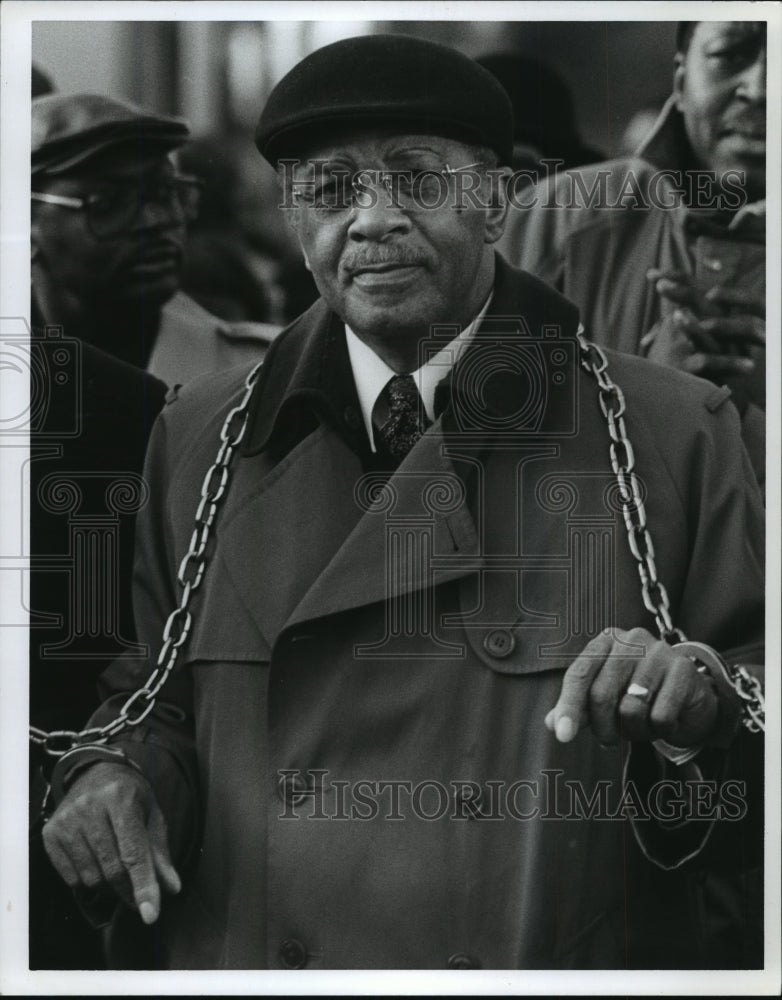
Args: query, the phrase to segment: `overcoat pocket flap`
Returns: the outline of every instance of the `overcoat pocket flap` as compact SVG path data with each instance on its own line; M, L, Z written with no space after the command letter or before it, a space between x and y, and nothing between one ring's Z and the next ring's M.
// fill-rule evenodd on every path
M260 628L253 613L237 590L219 557L214 557L214 561L205 575L201 586L191 602L192 621L191 632L180 653L180 659L189 662L201 661L238 662L270 662L271 648ZM263 581L259 576L259 598Z
M478 574L462 582L460 590L461 615L451 617L449 624L461 626L473 651L482 662L498 673L521 675L565 670L602 626L596 619L589 631L574 627L573 615L569 613L567 575L548 574L537 579L526 573L524 581L518 572L494 573Z

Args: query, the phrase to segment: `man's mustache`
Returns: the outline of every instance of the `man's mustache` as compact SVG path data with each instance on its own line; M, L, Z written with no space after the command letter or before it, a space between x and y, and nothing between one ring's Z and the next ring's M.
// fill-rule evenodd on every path
M422 252L402 247L398 247L391 250L354 253L345 255L342 262L343 268L351 274L366 270L387 267L419 266L426 264L426 257Z

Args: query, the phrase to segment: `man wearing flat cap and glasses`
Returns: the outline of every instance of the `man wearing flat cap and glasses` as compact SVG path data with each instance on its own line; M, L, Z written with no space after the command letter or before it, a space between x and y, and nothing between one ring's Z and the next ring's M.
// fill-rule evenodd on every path
M507 212L502 183L512 150L512 118L507 96L490 74L454 50L412 38L379 35L337 42L305 58L274 89L256 130L259 149L280 171L283 199L322 298L276 339L260 372L220 375L182 392L157 421L146 467L152 493L139 528L135 611L151 661L110 671L92 732L56 764L46 846L55 864L88 905L119 901L114 942L135 922L153 925L152 966L168 968L695 968L704 963L696 916L685 904L689 871L730 832L746 849L744 826L725 819L749 808L734 787L758 742L761 702L747 665L762 662L762 505L748 474L735 410L714 387L631 358L600 355L583 339L574 305L494 254ZM710 812L695 817L692 788L714 790Z
M134 105L95 94L64 95L51 93L32 102L31 219L33 326L60 325L67 335L76 336L135 366L145 368L168 384L182 383L200 374L260 358L277 329L262 323L229 324L214 316L178 290L187 223L197 216L200 191L197 179L178 174L169 154L186 142L191 132L184 120L156 114Z

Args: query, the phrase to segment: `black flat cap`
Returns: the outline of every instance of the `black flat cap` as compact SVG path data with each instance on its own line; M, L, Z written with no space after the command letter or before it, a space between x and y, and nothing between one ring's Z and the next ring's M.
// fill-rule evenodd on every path
M31 166L33 175L62 173L86 162L113 146L127 144L131 150L152 148L164 153L183 144L191 134L187 123L181 119L157 115L132 104L121 102L96 94L69 95L53 94L37 98L32 103L32 143Z
M342 40L315 51L293 68L274 88L262 113L255 136L260 153L273 165L283 158L300 156L308 151L308 144L328 137L331 130L348 126L393 126L405 131L438 135L487 146L496 152L502 165L511 163L513 132L513 111L507 94L492 74L458 51L442 45L403 35L369 35Z

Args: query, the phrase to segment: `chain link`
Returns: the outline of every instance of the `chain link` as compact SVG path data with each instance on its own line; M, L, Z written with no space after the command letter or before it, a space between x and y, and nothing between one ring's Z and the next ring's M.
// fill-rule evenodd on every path
M189 605L193 592L198 589L206 569L206 551L220 502L223 498L229 481L229 466L235 450L246 432L250 399L261 368L260 363L247 376L243 400L228 413L220 432L220 445L215 461L205 475L189 548L181 562L177 578L182 590L179 606L170 614L164 628L163 643L155 667L143 687L133 692L123 705L117 717L104 726L80 731L60 730L48 732L30 726L30 740L52 756L59 757L77 745L87 743L102 744L125 729L140 724L150 713L177 660L179 650L189 637L192 627L192 616ZM672 644L686 641L684 633L673 625L667 591L657 575L654 547L649 533L641 489L634 470L636 457L624 423L625 395L608 374L608 360L603 350L584 337L583 326L577 333L583 368L597 381L599 405L607 423L610 440L609 453L612 470L615 476L631 554L636 561L644 605L654 618L661 638ZM741 721L748 730L756 733L765 729L764 699L760 682L742 666L727 664L729 675L737 694L744 704Z
M623 415L626 407L624 394L608 375L608 360L602 349L588 341L581 326L577 335L580 349L582 366L595 377L598 384L598 397L601 410L607 422L610 440L609 451L611 466L618 485L619 497L631 552L636 562L641 584L642 596L645 607L653 615L661 638L670 643L685 641L683 633L673 625L667 591L657 575L653 544L648 529L645 507L640 486L634 470L635 464L634 450L627 434Z
M101 745L125 729L139 725L153 709L158 695L170 676L181 648L191 634L193 618L189 606L193 595L202 581L206 567L206 551L219 505L225 494L230 474L229 466L236 447L243 439L247 426L250 400L261 368L260 362L247 376L242 401L228 413L220 433L220 448L202 483L201 496L195 518L195 526L188 550L181 562L177 578L182 591L179 604L168 617L163 632L163 643L154 668L142 688L137 689L127 698L116 717L104 726L77 731L61 730L47 732L30 726L30 740L50 756L60 757L77 745L89 743Z
M577 337L581 354L581 364L595 379L598 385L600 408L607 422L610 440L609 451L611 466L616 479L630 550L636 562L641 583L643 603L655 620L661 638L671 644L686 641L684 633L673 625L667 590L658 577L652 540L648 530L645 508L639 483L634 470L635 460L634 451L627 435L623 414L626 408L624 394L608 375L608 361L604 351L585 337L583 327L579 327ZM729 678L738 696L743 701L742 724L751 732L765 731L764 698L760 682L741 665L725 663Z
M727 670L736 693L743 702L742 723L750 732L765 732L765 705L763 691L760 681L747 670L743 665L726 663Z

